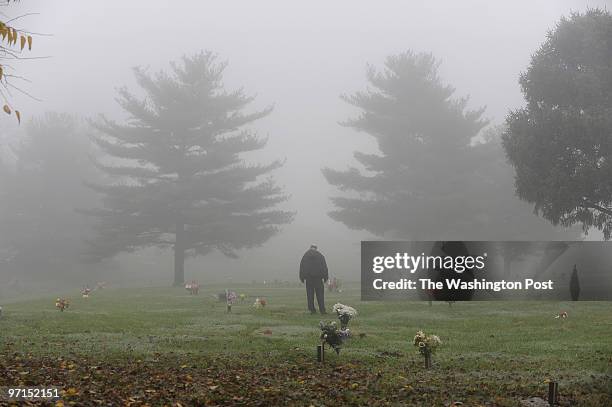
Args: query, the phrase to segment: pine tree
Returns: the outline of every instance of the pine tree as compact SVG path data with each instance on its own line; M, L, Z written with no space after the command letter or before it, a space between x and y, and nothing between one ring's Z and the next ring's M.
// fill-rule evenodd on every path
M471 164L469 160L450 162L453 156L469 154L470 141L487 123L481 119L483 108L475 111L466 110L467 99L453 99L453 87L442 84L437 72L439 62L430 54L406 53L386 58L385 68L381 73L369 66L367 77L370 86L369 90L342 97L345 101L361 110L361 115L342 124L371 135L376 140L380 154L354 153L355 158L367 170L365 174L355 168L343 172L324 168L324 174L328 181L342 190L354 192L353 196L336 197L332 199L337 209L330 214L332 218L356 229L364 229L378 235L406 238L415 237L432 240L445 239L434 227L444 222L445 231L452 233L459 228L466 208L456 199L464 194L461 185Z
M283 165L279 160L265 165L249 165L241 153L262 149L267 141L244 127L269 114L272 108L250 113L242 112L254 98L244 94L242 90L226 91L221 83L226 63L219 63L214 53L202 52L172 65L171 73L161 72L153 76L138 68L134 69L137 83L146 93L145 99L139 99L124 88L120 90L118 102L131 118L123 125L103 117L92 124L100 131L92 139L112 159L97 164L114 181L106 185L91 185L94 189L104 195L104 208L86 211L100 218L97 238L92 241L92 255L101 258L149 246L174 247L174 285L182 285L184 281L184 259L186 254L201 255L217 250L234 258L237 250L262 244L277 232L280 226L291 221L294 214L277 208L287 197L268 175L264 180L260 178Z
M387 58L382 72L370 67L367 72L368 89L342 98L359 109L360 114L342 124L373 137L379 151L373 154L355 152L354 157L362 167L340 171L327 168L322 171L329 183L339 188L345 194L331 198L335 208L329 216L349 227L394 239L431 240L505 240L567 238L576 234L556 229L533 214L528 205L513 195L512 169L506 162L500 142L500 128L492 128L484 132L484 140L475 144L475 138L487 123L482 117L485 109L471 110L467 108L468 98L456 98L452 87L442 83L438 73L439 62L431 55L408 52Z

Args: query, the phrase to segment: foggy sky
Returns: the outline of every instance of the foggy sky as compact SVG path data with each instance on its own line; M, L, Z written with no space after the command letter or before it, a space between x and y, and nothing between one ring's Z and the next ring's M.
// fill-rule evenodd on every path
M494 125L502 122L508 110L524 105L516 80L529 63L530 54L543 42L546 31L571 10L584 10L586 6L610 6L610 1L528 1L453 0L441 1L155 1L62 1L22 0L15 9L4 11L15 16L19 11L41 13L20 19L16 27L53 35L34 38L34 55L50 59L21 61L17 66L31 83L22 86L43 102L16 95L13 102L23 112L24 120L49 110L64 111L94 118L99 112L120 120L123 116L114 100L116 88L125 85L138 94L132 75L132 66L148 66L152 72L168 68L168 62L203 49L219 52L220 59L229 61L225 83L229 89L244 85L245 92L258 95L252 109L274 104L274 113L254 125L261 136L269 135L269 145L257 156L261 159L286 158L286 165L274 175L292 196L286 207L297 211L296 221L261 248L244 253L241 260L228 260L217 254L186 263L186 279L203 269L241 279L249 269L255 274L296 279L299 259L310 243L317 243L328 259L331 274L358 279L360 240L373 237L366 232L354 232L328 218L329 196L336 191L325 182L320 170L326 166L342 169L353 163L352 152L376 148L369 138L337 124L355 114L355 110L341 101L338 95L364 89L366 63L379 67L387 55L408 50L431 52L442 61L440 77L457 88L456 96L471 95L470 107L488 106L485 115ZM172 259L168 253L157 265L170 280ZM144 269L155 262L145 256L140 257ZM13 124L1 123L5 130Z

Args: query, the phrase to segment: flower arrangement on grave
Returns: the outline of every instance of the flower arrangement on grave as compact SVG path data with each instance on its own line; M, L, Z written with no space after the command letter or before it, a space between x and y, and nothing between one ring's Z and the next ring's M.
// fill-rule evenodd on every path
M333 311L336 313L341 324L341 329L346 329L350 320L356 316L357 316L357 310L352 307L339 303L338 303L333 306Z
M229 303L235 303L237 296L236 292L230 290L226 290L226 301Z
M266 304L267 306L267 301L265 298L261 298L257 297L253 305L255 307L253 308L260 309L265 308Z
M235 292L234 291L226 290L226 296L227 312L231 312L232 305L233 305L237 298L237 296Z
M239 298L241 303L244 303L246 301L247 295L243 293L241 293L240 295L239 293Z
M92 290L88 287L90 286L86 286L82 288L81 293L83 298L89 298L89 294L90 294Z
M568 313L565 311L561 311L553 318L558 319L566 319L568 317Z
M339 279L335 277L329 280L328 279L327 285L328 289L330 292L334 292L341 293L342 289L341 290L342 285L340 279Z
M200 286L195 280L192 280L192 281L185 284L185 288L189 293L191 295L198 295Z
M325 321L320 321L320 326L321 332L320 339L323 346L327 344L339 354L341 349L342 344L351 336L350 330L347 328L342 329L338 329L338 326L336 322Z
M413 345L418 348L419 351L425 360L425 368L431 368L431 356L442 343L440 339L437 335L428 335L423 332L424 331L418 330L413 340Z
M62 312L67 308L69 307L69 300L68 300L64 298L57 298L55 304L56 308L57 308Z
M94 290L102 290L106 288L107 284L106 282L97 282L95 287Z

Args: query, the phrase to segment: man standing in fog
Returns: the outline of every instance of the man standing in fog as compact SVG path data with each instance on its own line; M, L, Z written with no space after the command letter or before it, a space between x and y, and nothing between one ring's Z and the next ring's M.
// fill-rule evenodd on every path
M316 295L320 313L325 315L324 294L324 284L328 279L328 270L324 256L318 250L316 245L312 244L307 252L303 256L300 264L299 277L301 282L306 284L307 302L310 313L315 315L316 311L314 305L314 296Z

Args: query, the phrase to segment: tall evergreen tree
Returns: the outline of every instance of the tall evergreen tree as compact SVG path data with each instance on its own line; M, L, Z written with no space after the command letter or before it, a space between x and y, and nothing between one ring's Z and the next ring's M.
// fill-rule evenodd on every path
M354 157L369 172L363 175L356 167L345 171L325 169L324 174L328 181L342 190L355 192L354 196L337 197L332 199L337 209L330 214L332 218L354 228L367 230L376 234L407 238L417 236L421 239L437 240L435 226L444 223L446 231L453 232L463 220L457 210L461 205L448 204L463 194L461 185L467 168L452 168L451 163L443 161L449 151L467 155L470 141L486 123L481 118L483 110L466 111L467 99L453 99L454 88L441 83L437 71L439 64L431 54L406 53L386 58L384 72L379 72L372 67L368 67L367 78L371 89L342 97L345 101L361 109L361 114L343 124L375 137L381 155L355 152Z
M343 124L372 136L377 142L378 154L354 153L355 158L364 167L340 171L327 168L323 172L329 183L336 186L346 194L331 198L336 207L330 214L332 218L354 229L365 230L380 236L419 240L502 240L559 238L558 231L532 214L529 206L513 196L512 171L506 163L500 143L499 128L488 131L484 142L474 144L474 138L487 123L481 118L485 109L467 110L467 98L453 98L454 88L442 83L437 71L439 64L432 55L409 52L387 58L384 71L380 72L371 67L366 71L370 89L342 98L362 111L359 115Z
M270 177L260 178L283 164L279 161L263 165L249 165L241 154L263 148L267 141L244 127L271 113L271 108L249 113L242 112L254 97L244 95L243 90L227 91L222 86L222 76L226 64L217 62L215 54L203 52L191 57L184 57L180 63L171 65L171 73L160 72L152 77L141 69L135 69L136 82L146 93L145 99L139 99L124 88L119 93L118 102L131 118L123 125L103 117L92 124L100 131L92 138L112 160L98 163L100 168L114 181L106 185L91 185L94 189L104 195L104 208L86 211L100 218L98 237L92 243L92 254L99 258L149 246L174 247L174 285L181 285L184 281L184 259L186 254L202 255L216 249L228 256L236 257L236 250L262 244L279 230L279 226L291 222L293 213L278 209L276 205L288 198Z

